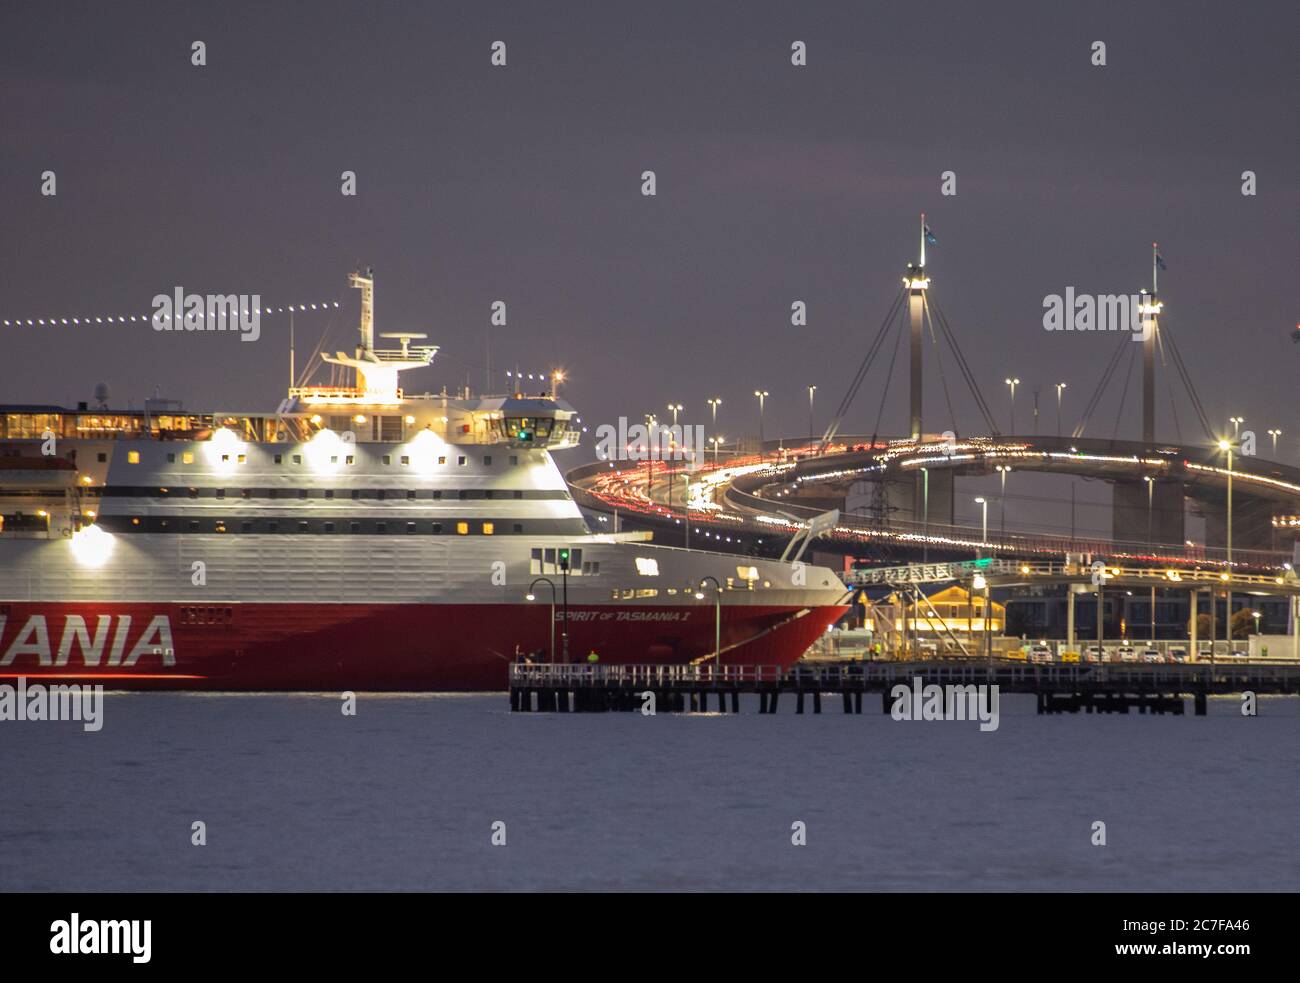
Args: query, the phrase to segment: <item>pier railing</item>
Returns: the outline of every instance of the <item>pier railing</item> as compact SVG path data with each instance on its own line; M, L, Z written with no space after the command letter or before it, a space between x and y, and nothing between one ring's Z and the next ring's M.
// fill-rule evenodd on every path
M765 682L775 683L787 678L792 669L779 665L724 665L719 668L711 664L684 665L637 664L615 665L568 664L549 663L528 665L515 663L510 666L510 686L555 686L602 686L701 683L751 684Z
M910 685L918 675L927 684L996 684L1010 691L1033 692L1045 689L1116 688L1224 692L1237 692L1247 689L1273 693L1300 693L1300 665L1237 662L1214 664L1032 664L1011 660L972 660L933 662L869 662L834 665L671 665L511 664L509 681L510 689L662 688L741 689L769 687L837 692L845 688L879 690L901 683Z

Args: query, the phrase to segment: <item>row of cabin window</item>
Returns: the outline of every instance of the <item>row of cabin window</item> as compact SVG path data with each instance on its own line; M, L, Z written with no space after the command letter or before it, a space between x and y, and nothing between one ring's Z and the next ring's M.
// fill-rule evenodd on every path
M458 521L451 525L452 529L444 529L444 524L439 522L427 523L411 521L405 522L390 522L381 520L373 523L374 532L382 534L392 532L443 534L454 530L456 535L469 535L473 524L467 521ZM295 530L300 533L311 533L315 529L324 533L334 533L346 525L348 533L362 533L364 524L360 521L338 522L328 521L284 520L285 530ZM241 533L252 533L260 531L275 533L280 531L281 520L244 520L239 522L237 531ZM210 519L212 533L226 533L235 531L236 523ZM185 520L187 532L203 532L206 524L203 520ZM495 522L485 521L478 524L478 533L484 535L495 535ZM523 534L523 523L514 523L511 530L515 534ZM137 516L130 519L133 526L141 525L142 520ZM163 528L168 523L164 519Z
M611 593L612 600L627 600L658 597L661 592L660 588L614 588ZM692 596L697 592L697 588L689 587L675 588L675 587L664 588L662 592L669 596L674 596L679 594ZM753 581L742 581L743 586L738 587L734 578L726 578L725 590L753 589ZM770 587L770 581L764 581L764 587Z
M139 450L129 450L127 454L128 463L133 464L142 463ZM181 464L192 464L194 460L193 452L181 452ZM457 455L457 466L468 466L468 455ZM399 455L399 463L403 466L410 466L410 455ZM291 457L293 465L302 465L302 455L294 453ZM392 465L392 455L384 454L381 459L384 466ZM355 455L344 455L344 463L351 466L355 463ZM491 454L482 458L484 467L491 467L493 460ZM175 463L177 456L175 452L167 452L167 463ZM274 464L282 464L284 455L277 452L274 456ZM510 455L509 460L510 466L518 466L518 455ZM238 453L235 457L238 464L246 463L246 455ZM99 463L107 462L107 454L101 451L97 456ZM232 454L223 454L220 459L224 463L230 463ZM446 465L448 458L444 455L437 458L438 465ZM330 456L330 463L336 466L339 462L339 455Z

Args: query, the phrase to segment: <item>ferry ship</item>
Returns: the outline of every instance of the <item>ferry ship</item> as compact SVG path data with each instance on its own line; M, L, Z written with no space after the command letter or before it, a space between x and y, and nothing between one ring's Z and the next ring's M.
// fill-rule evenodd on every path
M171 402L149 401L141 411L112 411L103 406L0 406L0 677L101 682L110 687L227 690L475 691L504 689L512 660L586 661L593 651L601 663L691 664L719 657L724 664L791 664L846 610L844 583L828 568L656 545L647 533L601 534L590 531L550 453L579 443L575 410L554 391L486 396L404 393L399 373L430 365L438 349L416 333L385 334L396 346L375 347L373 277L367 270L350 276L361 297L360 340L354 352L322 357L356 378L353 387L295 386L274 413L192 413Z

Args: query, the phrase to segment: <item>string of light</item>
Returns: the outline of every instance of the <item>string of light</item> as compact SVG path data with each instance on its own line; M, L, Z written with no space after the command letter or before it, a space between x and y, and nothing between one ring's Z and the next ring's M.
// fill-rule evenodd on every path
M1 323L6 327L39 326L70 326L137 323L150 323L156 315L115 315L88 317L15 318L5 319ZM297 313L339 308L339 301L328 301L319 303L299 304L276 307L267 306L255 309L261 317L279 313ZM183 315L174 315L173 319L178 322L183 319ZM250 313L245 307L241 312L245 314Z
M506 371L505 375L509 378L519 381L526 379L540 381L548 381L554 378L557 373L553 372L539 372L535 375L532 373L516 372Z

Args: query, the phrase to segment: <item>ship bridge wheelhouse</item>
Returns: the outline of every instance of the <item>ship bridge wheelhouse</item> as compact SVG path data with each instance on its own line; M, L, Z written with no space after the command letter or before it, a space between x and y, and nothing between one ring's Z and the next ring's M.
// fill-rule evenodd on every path
M570 405L552 396L530 396L517 396L483 399L482 408L487 414L489 431L496 440L512 448L565 448L575 446L579 440L579 432L575 425L577 415Z

